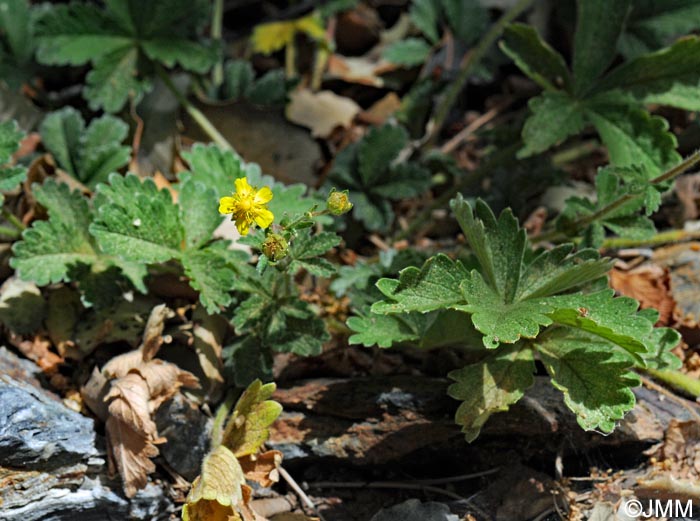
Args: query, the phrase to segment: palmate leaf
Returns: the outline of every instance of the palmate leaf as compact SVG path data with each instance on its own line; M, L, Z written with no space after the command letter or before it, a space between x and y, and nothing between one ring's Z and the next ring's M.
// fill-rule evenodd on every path
M145 3L134 0L112 0L103 6L77 2L64 5L55 5L45 11L38 22L38 61L51 65L80 65L92 62L93 70L88 74L85 94L94 110L102 108L110 113L120 110L130 97L138 99L149 85L144 80L144 71L138 69L141 60L155 62L168 67L179 65L188 70L200 73L206 72L216 61L218 53L211 47L204 46L197 42L197 35L202 23L207 17L208 3L201 0L156 0Z
M546 92L540 96L532 98L528 105L532 114L527 120L523 128L522 135L525 146L518 153L518 157L527 157L546 150L583 130L586 124L585 116L579 102L566 93L562 92Z
M462 402L455 415L455 421L461 426L468 442L476 439L485 423L492 414L508 410L509 406L515 403L524 395L524 391L532 385L535 366L532 351L517 345L497 350L482 361L448 373L449 378L455 381L448 389L448 395Z
M226 242L220 241L201 249L186 250L183 254L181 259L185 274L189 278L191 287L199 292L200 301L209 314L219 313L222 307L228 306L233 300L230 292L236 277L236 272L231 268L232 264Z
M289 250L289 257L291 261L288 269L290 273L296 273L299 269L304 269L313 275L324 277L330 277L335 273L335 269L334 265L325 259L321 258L327 251L339 245L341 241L340 235L330 232L321 232L313 235L309 229L307 229L294 239Z
M145 263L163 262L180 257L180 250L183 237L183 231L178 210L168 190L159 190L151 179L147 179L142 182L136 175L130 174L124 177L114 174L109 177L110 184L99 184L95 200L96 216L94 221L90 226L90 233L94 236L102 251L130 261Z
M117 171L128 163L131 153L131 147L121 145L128 133L128 125L115 117L108 115L93 120L87 128L80 113L70 106L47 116L42 123L40 130L42 141L62 169L93 190L99 182L106 182L110 174Z
M612 349L610 343L595 335L565 327L550 329L534 342L548 372L551 376L553 385L563 392L566 405L574 412L581 427L587 430L599 430L606 434L613 431L616 420L622 419L625 413L634 407L635 397L630 388L641 384L638 376L630 371L631 360Z

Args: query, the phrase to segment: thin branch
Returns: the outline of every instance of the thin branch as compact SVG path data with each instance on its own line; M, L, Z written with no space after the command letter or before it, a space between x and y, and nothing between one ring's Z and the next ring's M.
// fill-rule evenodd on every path
M314 503L305 492L301 487L287 471L282 467L282 466L278 467L280 475L300 498L305 505L309 508L313 510L315 514L319 517L321 521L326 521L325 519Z

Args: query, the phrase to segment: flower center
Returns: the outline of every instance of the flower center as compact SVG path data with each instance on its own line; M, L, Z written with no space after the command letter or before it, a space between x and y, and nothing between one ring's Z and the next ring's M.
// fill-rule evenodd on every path
M245 198L241 200L240 205L241 209L247 212L251 210L252 206L252 201L249 199Z

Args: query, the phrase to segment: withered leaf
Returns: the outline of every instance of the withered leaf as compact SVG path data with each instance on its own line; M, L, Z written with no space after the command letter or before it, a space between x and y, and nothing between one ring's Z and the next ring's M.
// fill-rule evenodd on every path
M151 419L149 405L149 388L144 378L136 373L129 373L123 377L113 381L111 388L105 397L105 401L109 403L108 410L110 417L115 418L129 426L135 431L145 436L156 436L157 431L155 422Z
M128 424L115 417L111 416L107 419L106 426L107 438L111 449L110 456L122 479L125 495L132 498L138 490L146 486L148 475L156 470L152 458L158 455L158 449L147 436L130 428Z
M279 473L278 468L282 461L282 452L272 450L259 454L252 454L238 458L246 478L251 481L255 481L263 487L269 487L279 481Z

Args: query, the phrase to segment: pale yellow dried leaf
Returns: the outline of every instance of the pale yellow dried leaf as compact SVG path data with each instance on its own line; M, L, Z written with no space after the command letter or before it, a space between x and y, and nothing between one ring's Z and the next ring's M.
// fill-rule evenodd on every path
M138 350L133 350L114 357L104 365L102 371L105 376L110 379L121 378L139 367L143 364L143 354Z
M155 438L157 430L155 424L151 418L149 405L150 395L148 386L145 380L140 374L132 372L119 379L112 381L111 387L104 400L108 403L108 411L109 415L128 425L135 431L141 433L146 437L151 437Z
M175 395L182 386L193 388L199 387L199 382L196 376L189 372L181 369L174 364L159 359L155 359L143 364L136 370L143 378L146 381L150 403L150 411L153 412L163 403Z
M142 342L139 348L145 361L151 360L159 350L163 340L162 336L165 320L174 313L162 303L154 307L152 310L145 327Z
M279 467L282 461L282 453L278 451L272 450L260 454L256 454L240 457L239 462L247 479L251 481L255 481L263 487L269 487L279 481Z
M313 92L308 89L299 89L290 94L290 101L286 109L286 115L289 120L310 129L313 137L328 137L335 128L340 127L346 128L350 126L355 117L361 110L360 106L352 100L338 95L330 91Z

